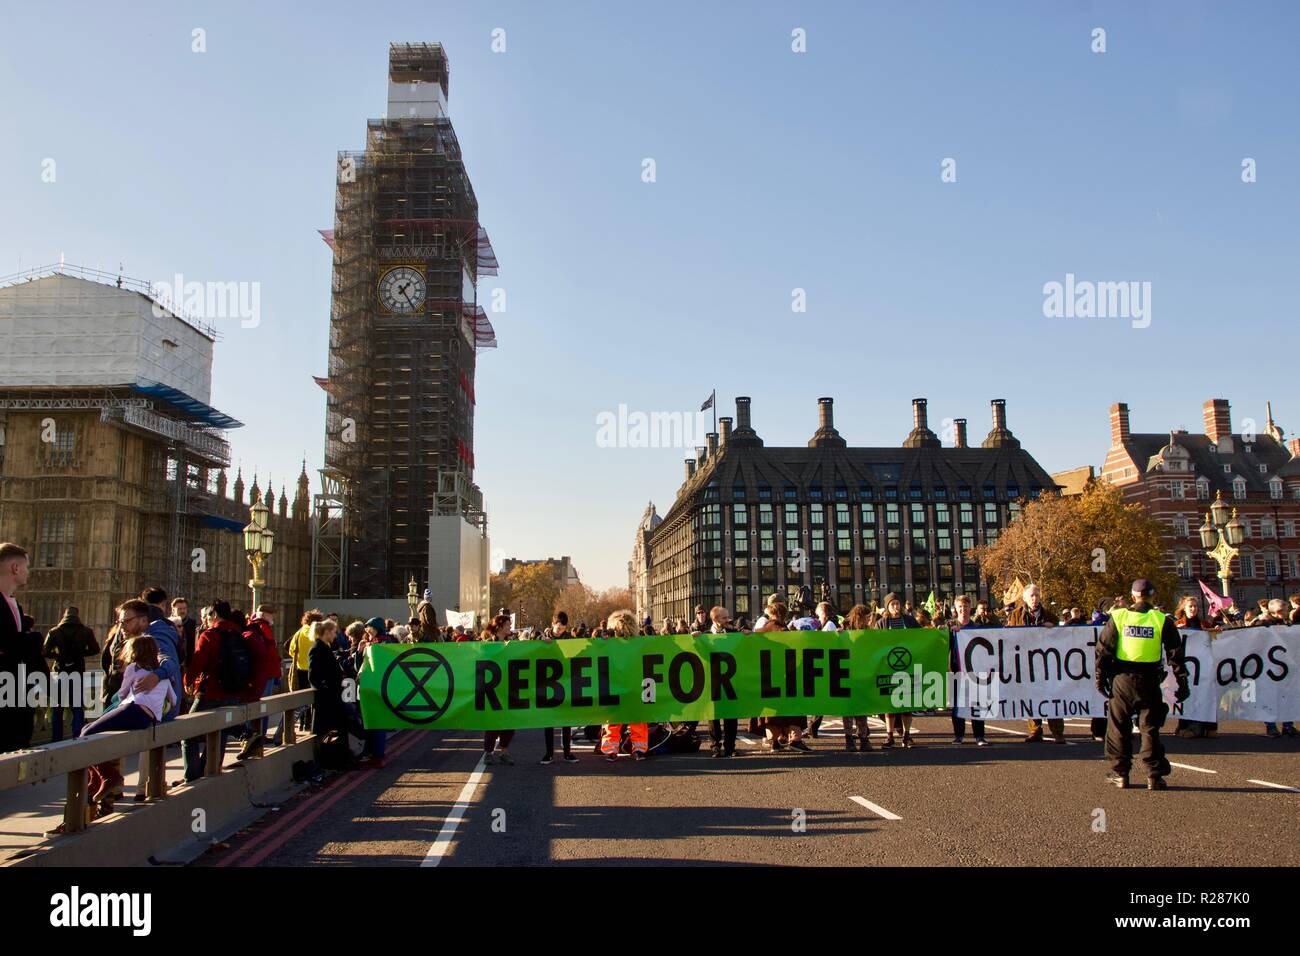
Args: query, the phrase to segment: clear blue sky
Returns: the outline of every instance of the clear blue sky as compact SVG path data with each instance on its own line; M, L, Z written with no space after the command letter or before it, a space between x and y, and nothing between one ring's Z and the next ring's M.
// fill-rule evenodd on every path
M723 415L739 393L754 396L754 426L769 444L803 444L816 428L816 397L834 395L838 427L852 445L898 445L910 428L910 398L928 396L932 424L965 415L974 441L988 431L988 399L1007 398L1010 428L1049 471L1103 460L1110 402L1128 401L1135 431L1198 428L1204 399L1230 398L1235 422L1272 404L1288 435L1300 422L1295 375L1299 141L1295 3L1266 4L451 3L182 4L7 3L0 58L0 274L59 259L143 276L261 282L263 320L256 330L226 323L215 361L214 404L249 424L231 436L244 467L280 483L322 463L324 396L309 378L326 370L331 255L314 231L332 226L336 150L362 146L365 120L384 111L389 41L442 41L451 60L450 111L502 270L479 289L505 288L507 312L493 316L502 347L479 356L475 476L487 496L494 552L523 557L569 554L590 585L623 584L636 520L649 499L667 511L682 478L682 449L598 449L595 417L604 410L692 410L716 387ZM1042 286L1071 272L1083 280L1152 282L1152 321L1044 318ZM1258 183L1241 183L1242 158L1258 161ZM957 159L957 183L939 182L943 158ZM807 289L807 314L790 312L793 288ZM1092 28L1106 29L1107 53L1090 52ZM206 29L207 53L190 52L193 28ZM793 28L807 30L807 53L790 51ZM656 159L657 183L641 182L643 158ZM41 183L44 158L57 160L57 182ZM491 52L491 30L506 30L506 53Z

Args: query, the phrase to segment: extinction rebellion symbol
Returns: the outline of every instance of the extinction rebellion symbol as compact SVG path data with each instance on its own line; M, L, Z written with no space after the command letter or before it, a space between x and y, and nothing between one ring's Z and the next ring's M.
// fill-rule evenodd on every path
M911 666L912 658L910 651L906 647L896 646L889 651L887 657L887 662L891 669L895 671L904 670Z
M381 685L381 696L386 706L401 719L414 724L429 724L441 717L451 702L454 683L452 671L448 662L441 654L427 647L415 647L398 655L385 670Z

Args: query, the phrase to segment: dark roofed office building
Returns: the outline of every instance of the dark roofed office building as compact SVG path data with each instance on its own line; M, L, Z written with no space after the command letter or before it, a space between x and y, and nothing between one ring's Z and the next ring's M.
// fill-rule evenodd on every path
M880 599L891 590L918 604L933 590L940 599L963 593L986 598L987 586L963 552L995 537L1018 512L1021 503L1057 486L1007 428L1004 400L992 401L992 429L979 448L967 445L965 418L953 421L953 444L946 448L928 425L926 399L914 399L912 428L899 448L849 448L834 426L832 398L819 399L819 426L805 447L767 447L752 425L749 397L738 397L735 420L723 417L695 459L686 460L684 485L650 541L650 593L653 619L690 618L694 605L724 605L735 615L757 616L768 594L792 595L804 584L819 595L823 584L839 610Z

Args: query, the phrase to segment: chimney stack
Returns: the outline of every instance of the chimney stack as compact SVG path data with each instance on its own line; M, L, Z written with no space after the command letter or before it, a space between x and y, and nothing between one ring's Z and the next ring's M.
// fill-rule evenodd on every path
M747 431L751 430L751 401L750 397L736 397L736 419L738 431Z
M696 470L702 470L703 467L707 460L707 447L697 446L696 449Z
M685 473L686 481L688 481L694 476L696 465L695 459L685 459Z
M982 448L995 448L1004 447L1017 448L1021 445L1008 428L1006 424L1005 399L993 399L991 403L993 428L982 444Z
M707 448L706 456L710 459L714 458L718 449L718 433L711 432L706 434Z
M1300 458L1300 438L1294 438L1285 443L1288 449L1292 458Z
M967 448L967 420L964 418L958 418L954 420L955 431L954 448Z
M818 413L819 427L808 443L808 447L847 447L846 442L834 427L833 420L833 398L827 397L818 398Z
M1110 409L1111 443L1111 448L1119 448L1126 444L1130 439L1129 409L1126 403L1117 403L1112 405Z
M1230 404L1226 399L1212 399L1203 404L1203 415L1205 427L1205 432L1210 441L1214 442L1221 453L1232 453Z
M736 416L735 427L731 430L728 445L759 447L764 444L751 426L751 401L749 397L742 396L736 398Z
M928 427L927 400L923 398L917 398L912 400L913 410L913 428L902 445L907 448L942 447L939 439Z
M719 429L719 442L718 447L720 451L726 448L729 439L731 434L733 420L729 417L722 417L718 419Z

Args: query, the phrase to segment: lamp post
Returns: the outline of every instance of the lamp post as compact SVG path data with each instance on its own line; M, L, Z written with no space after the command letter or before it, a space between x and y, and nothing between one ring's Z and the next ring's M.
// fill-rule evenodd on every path
M1216 562L1223 596L1230 597L1231 560L1239 554L1238 547L1244 539L1244 527L1238 518L1236 508L1231 509L1231 516L1220 491L1206 516L1205 521L1199 530L1201 542L1208 556Z
M250 507L251 521L243 530L244 544L248 560L253 570L253 576L249 583L252 594L252 606L249 611L254 611L262 602L263 590L266 584L262 574L264 565L272 553L275 534L268 526L269 510L260 499Z
M419 603L419 595L417 589L418 585L413 575L408 582L408 587L406 597L409 613L408 620L416 617L417 610Z

